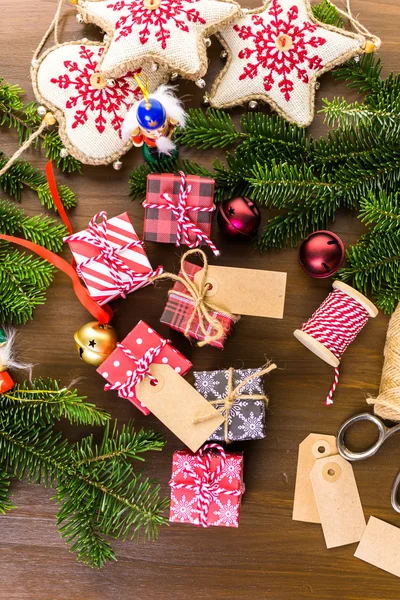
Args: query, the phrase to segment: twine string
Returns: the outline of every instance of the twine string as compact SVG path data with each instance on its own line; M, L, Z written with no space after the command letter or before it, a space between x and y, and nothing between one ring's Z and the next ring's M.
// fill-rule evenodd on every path
M192 478L192 482L176 483L172 478L169 483L171 488L176 490L183 489L194 492L197 499L197 509L198 515L194 520L194 524L208 527L208 514L211 502L217 500L221 494L241 497L244 491L243 484L239 489L231 490L221 487L219 480L221 474L224 468L226 459L226 453L221 445L214 443L208 443L201 448L196 454L197 462L194 467L188 463L185 468L186 473ZM220 460L215 469L211 470L212 452L216 452L220 454ZM196 467L201 470L201 474L198 474L195 469Z
M366 309L354 299L339 289L334 289L306 323L302 325L302 330L324 346L333 353L336 358L340 359L343 354L352 341L356 338L368 321L369 315ZM335 366L335 374L332 386L325 400L325 404L329 405L333 403L333 396L339 381L339 368Z
M262 400L268 407L269 398L264 394L251 394L241 393L241 390L253 379L262 377L278 367L273 363L268 363L257 371L244 378L234 389L233 384L233 374L234 370L231 366L228 370L228 388L226 397L210 401L209 404L216 407L218 411L224 416L224 440L226 444L232 443L228 436L229 430L229 421L230 413L236 401L241 400ZM200 415L194 418L193 423L203 422L213 417L215 414Z
M379 392L378 397L371 397L367 399L367 403L374 406L374 412L383 419L387 419L393 421L400 421L400 303L399 303L389 322L386 340L384 350L384 361Z
M346 0L345 4L346 10L341 9L335 5L334 5L339 14L343 16L348 19L356 32L368 38L373 42L376 49L378 49L381 45L381 39L373 34L364 26L360 22L355 16L354 18L351 8L351 0Z
M206 296L209 289L209 284L207 283L208 271L208 261L204 252L199 249L193 249L186 252L181 259L180 269L181 275L177 275L170 273L165 273L152 277L151 281L166 279L170 279L174 281L179 282L185 287L186 292L180 292L173 289L169 290L168 295L172 294L176 296L191 300L193 303L193 311L186 325L184 333L185 337L190 337L189 332L194 319L196 315L198 316L199 324L204 340L198 342L198 346L201 347L223 338L224 332L223 325L211 313L217 313L222 312L234 321L234 315L228 311L211 303ZM203 264L201 280L198 285L191 280L185 269L185 262L188 257L197 254L201 257ZM212 332L207 331L207 326Z
M187 185L185 172L179 171L180 179L180 185L177 205L168 193L161 194L160 198L165 201L165 204L159 204L145 201L142 206L145 208L163 210L170 210L173 214L177 223L176 241L175 245L179 246L183 243L192 249L200 246L203 241L208 245L217 257L220 253L210 238L192 221L188 215L188 211L197 212L211 212L215 211L215 204L211 207L191 206L187 204L192 188L191 184ZM189 237L190 233L195 234L195 242L190 242Z

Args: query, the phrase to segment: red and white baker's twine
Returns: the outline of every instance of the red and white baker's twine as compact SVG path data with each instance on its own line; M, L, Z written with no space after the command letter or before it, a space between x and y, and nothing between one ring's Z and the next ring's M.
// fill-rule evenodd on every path
M135 273L129 268L121 258L120 254L127 250L138 247L143 248L143 242L139 240L134 240L121 247L116 248L107 240L107 214L104 210L94 216L89 223L87 230L77 233L71 235L65 239L66 242L75 241L84 241L94 246L100 250L100 255L108 269L111 277L116 287L116 291L124 298L132 289L136 285L147 282L149 279L158 275L163 271L162 267L158 267L155 271L144 274ZM78 275L82 277L82 269L89 266L92 262L98 260L99 256L88 258L81 263L76 268ZM121 276L122 272L128 277L128 281L124 281ZM100 223L96 221L102 219Z
M176 483L172 478L169 483L171 489L184 489L195 492L196 497L198 502L197 506L198 514L194 521L194 525L201 525L208 528L208 513L211 502L217 500L221 494L236 496L241 496L245 490L243 484L240 489L232 490L227 490L219 485L218 479L225 466L226 454L222 446L215 443L210 443L203 446L195 455L198 460L196 466L202 471L201 475L197 473L193 467L188 463L184 470L193 478L193 482ZM220 454L221 459L214 471L211 471L212 450Z
M163 193L160 197L167 202L164 204L159 204L147 202L142 203L144 208L171 210L175 217L177 225L176 242L176 246L180 246L183 238L183 243L192 249L200 246L203 241L208 245L217 257L220 253L212 241L189 217L187 213L190 211L197 212L213 212L216 206L209 207L193 206L187 205L187 200L192 188L190 184L186 186L186 175L180 170L180 188L178 198L178 204L177 206L167 193ZM195 234L196 238L195 242L189 242L189 233Z
M150 366L166 345L166 344L170 343L168 339L163 339L158 346L149 349L138 360L134 357L131 351L120 343L117 344L117 348L121 349L123 353L137 365L136 369L129 374L124 384L119 382L112 384L106 384L104 389L107 391L110 390L118 390L120 396L127 399L133 397L136 386L142 382L146 376L147 376L154 385L157 385L158 381L150 372Z
M354 299L338 289L334 289L307 322L302 326L302 330L329 349L339 360L349 345L357 336L366 324L370 315L365 308ZM334 382L324 404L329 405L333 403L332 398L338 384L339 378L339 368L336 366Z

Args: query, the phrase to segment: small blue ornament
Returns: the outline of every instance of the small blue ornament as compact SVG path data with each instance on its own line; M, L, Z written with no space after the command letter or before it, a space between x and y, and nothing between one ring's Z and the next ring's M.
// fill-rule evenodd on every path
M167 118L166 112L162 104L157 100L153 98L149 98L148 100L144 99L139 104L137 111L137 121L141 127L147 130L154 130L164 126Z

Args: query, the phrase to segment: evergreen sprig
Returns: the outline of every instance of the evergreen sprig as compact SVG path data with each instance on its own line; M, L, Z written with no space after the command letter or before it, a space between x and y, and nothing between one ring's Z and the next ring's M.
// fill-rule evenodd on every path
M66 227L61 223L54 220L45 215L36 215L32 217L26 216L23 210L14 203L4 199L0 201L0 233L13 235L17 233L31 241L45 247L54 252L58 252L62 249L63 243L63 237L68 234Z
M37 379L30 386L27 382L0 396L0 513L13 508L9 493L10 477L25 478L30 482L55 487L55 501L60 505L57 515L57 525L62 536L77 555L78 559L94 567L101 567L106 561L116 559L115 554L108 538L136 538L152 539L157 536L158 528L167 521L162 514L169 501L160 497L160 490L158 485L133 470L132 461L144 462L143 454L151 450L161 450L164 445L161 435L151 431L135 430L132 421L118 430L116 421L110 426L109 415L86 401L78 392L61 388L59 382L49 379ZM60 432L55 431L53 424L62 417L79 424L105 424L102 440L97 444L93 434L72 445Z
M35 379L30 383L26 382L15 385L13 389L0 395L0 411L13 411L15 418L25 425L41 422L48 424L65 417L72 423L91 425L104 425L110 416L93 404L85 401L85 397L78 394L77 390L72 390L65 387L60 387L60 382L50 378L44 379Z
M18 85L11 85L0 78L0 125L5 125L16 130L19 140L20 145L35 132L40 124L42 119L37 113L38 103L32 102L24 105L22 98L25 93ZM81 171L81 163L76 159L69 155L63 157L59 154L63 146L62 142L56 130L51 130L37 137L33 146L37 147L42 146L45 150L47 158L55 162L60 170L70 173L76 171Z
M326 24L340 28L343 28L344 26L343 20L338 11L336 7L327 0L323 0L323 1L316 5L312 5L312 11L315 18L321 22Z
M0 242L0 322L20 324L24 323L33 317L33 311L39 305L44 304L46 298L45 292L52 280L54 272L53 266L36 256L29 255L14 248L8 243Z
M389 194L382 190L378 195L370 194L361 201L359 218L370 227L370 231L361 237L359 241L347 250L347 265L338 273L342 280L351 284L364 293L371 293L380 309L389 314L394 310L400 298L400 192Z

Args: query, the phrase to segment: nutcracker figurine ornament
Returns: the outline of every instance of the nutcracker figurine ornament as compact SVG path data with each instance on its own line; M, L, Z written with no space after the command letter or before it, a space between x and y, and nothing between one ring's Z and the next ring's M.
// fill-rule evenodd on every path
M178 155L178 151L172 139L175 130L178 125L182 127L185 125L186 115L181 102L175 95L171 86L162 85L153 93L149 95L147 77L145 85L136 74L135 78L143 93L144 98L132 105L126 116L122 128L122 136L124 141L131 139L135 147L142 147L144 159L150 163L161 160L165 157L174 158Z

